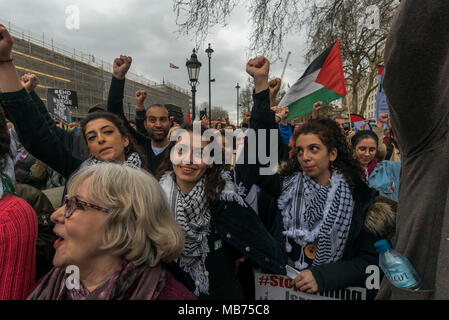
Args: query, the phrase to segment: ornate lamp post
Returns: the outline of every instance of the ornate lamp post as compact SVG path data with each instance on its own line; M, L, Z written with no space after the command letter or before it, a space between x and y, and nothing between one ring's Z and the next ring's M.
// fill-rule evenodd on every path
M186 61L186 65L189 77L189 83L192 89L192 113L193 118L191 119L195 120L195 102L196 86L198 82L199 75L201 66L201 62L198 61L195 49L194 48L190 60Z
M209 119L210 123L212 121L211 112L211 74L211 56L214 51L211 47L209 42L208 47L209 48L204 51L207 53L209 62Z
M240 126L239 125L239 91L240 87L238 83L237 84L235 88L237 89L237 122L236 127Z

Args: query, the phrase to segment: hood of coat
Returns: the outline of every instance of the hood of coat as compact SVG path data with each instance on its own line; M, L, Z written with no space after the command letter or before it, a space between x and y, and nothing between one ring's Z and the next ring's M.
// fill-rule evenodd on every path
M365 229L383 239L391 240L394 237L396 228L396 209L397 203L394 201L384 197L378 196L373 204L371 204L366 213L364 225Z
M363 225L364 229L380 238L390 240L394 236L396 227L396 212L397 202L378 195L378 191L368 186L359 176L354 177L354 190L353 194L354 200L357 204L357 210L362 216Z

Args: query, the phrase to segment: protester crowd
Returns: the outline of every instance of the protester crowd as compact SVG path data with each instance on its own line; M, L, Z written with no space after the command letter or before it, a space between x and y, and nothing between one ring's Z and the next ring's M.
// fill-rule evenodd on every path
M237 126L226 123L211 124L204 111L197 124L178 122L162 103L145 106L147 93L143 90L136 91L136 120L128 119L123 110L126 75L132 64L132 57L122 55L115 59L107 104L93 106L82 120L64 128L52 118L35 90L40 80L33 74L25 74L20 79L11 57L13 41L6 28L0 24L0 163L2 190L0 197L0 299L60 300L131 299L156 300L185 299L254 300L254 270L286 276L286 265L301 271L291 282L298 290L310 294L350 287L366 287L367 267L378 265L379 256L373 244L384 238L409 257L426 284L426 289L415 292L395 288L384 279L380 290L369 290L368 298L448 298L448 284L443 279L448 270L449 244L443 240L449 229L448 197L449 163L448 87L447 24L448 5L433 1L423 16L409 1L403 1L387 45L385 87L390 103L390 114L380 114L374 127L363 126L357 133L336 120L320 115L327 106L316 100L311 118L304 122L289 121L289 109L275 103L282 82L279 78L269 79L270 61L263 56L248 60L246 71L254 81L253 106ZM258 148L276 143L277 170L268 176L259 173L266 165L249 161L252 150L246 130L254 130ZM208 161L200 155L210 148L217 138L222 143L212 151L233 163ZM45 190L54 187L64 188L59 202L54 206L45 195ZM79 286L67 286L71 274L65 271L74 265L79 271ZM429 71L416 67L413 75L410 66L426 60ZM268 135L257 135L264 130L276 130L277 142ZM200 139L209 128L215 133L209 142ZM432 28L433 21L438 21L442 28ZM415 35L413 41L406 35L412 31ZM228 134L233 137L229 145L226 140ZM199 154L194 142L199 139Z

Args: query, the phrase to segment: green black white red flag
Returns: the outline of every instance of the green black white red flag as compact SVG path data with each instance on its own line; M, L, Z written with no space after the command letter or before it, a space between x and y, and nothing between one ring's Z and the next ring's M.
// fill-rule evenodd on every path
M313 112L313 103L320 101L325 105L333 101L346 96L347 92L340 49L338 39L335 44L329 48L314 60L306 70L303 76L290 88L279 104L278 106L289 107L290 113L288 120Z

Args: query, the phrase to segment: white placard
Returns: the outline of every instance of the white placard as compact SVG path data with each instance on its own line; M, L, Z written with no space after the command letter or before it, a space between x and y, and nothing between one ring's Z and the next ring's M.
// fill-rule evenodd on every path
M258 300L366 300L367 293L366 288L356 287L350 287L343 289L324 292L323 293L311 294L299 291L296 287L293 286L290 278L286 276L260 273L255 272L255 299Z

